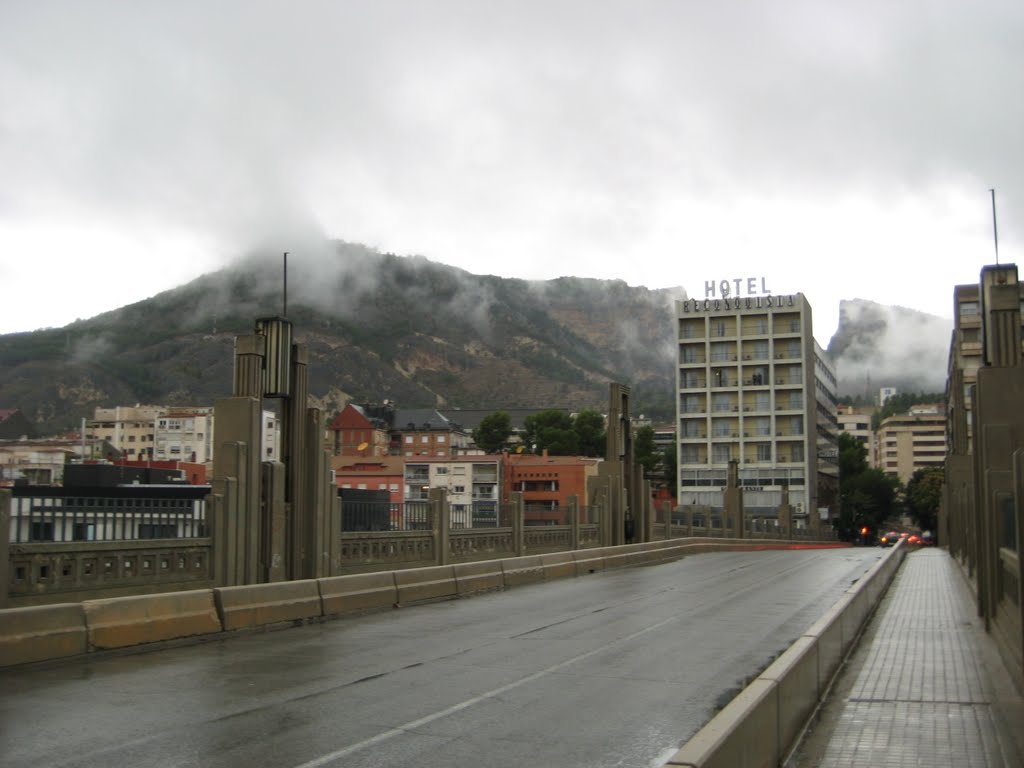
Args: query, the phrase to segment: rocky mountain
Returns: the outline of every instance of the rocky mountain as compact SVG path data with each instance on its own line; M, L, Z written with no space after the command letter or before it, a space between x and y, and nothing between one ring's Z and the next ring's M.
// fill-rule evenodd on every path
M937 393L944 392L952 327L952 320L906 308L882 305L862 299L840 301L840 322L827 350L836 362L840 395L861 396L874 400L880 387L895 387L898 391L908 393Z
M402 407L532 407L605 408L609 380L630 384L638 408L672 420L674 398L674 299L683 297L682 289L652 290L619 282L571 278L536 282L475 275L421 258L382 254L357 245L339 243L313 264L293 259L288 268L287 315L293 323L297 341L307 344L310 354L310 391L314 401L332 415L348 401L392 399ZM44 434L74 427L98 405L153 403L203 405L231 393L234 336L251 332L256 317L282 314L285 300L280 262L251 259L140 302L62 328L0 336L0 404L21 409Z
M605 409L608 381L624 382L633 388L635 411L670 423L674 417L675 300L685 296L682 288L651 290L617 281L571 278L535 282L472 274L418 257L400 257L345 243L336 243L314 261L291 261L285 298L280 261L252 258L135 304L60 328L0 336L0 406L20 409L44 435L74 428L98 406L141 403L204 405L231 393L234 336L252 332L255 318L286 312L310 354L310 390L314 403L331 416L349 401L392 399L401 407L526 408L556 407ZM828 347L838 361L841 393L852 394L887 385L906 391L942 391L950 321L909 310L858 300L843 302L840 326Z

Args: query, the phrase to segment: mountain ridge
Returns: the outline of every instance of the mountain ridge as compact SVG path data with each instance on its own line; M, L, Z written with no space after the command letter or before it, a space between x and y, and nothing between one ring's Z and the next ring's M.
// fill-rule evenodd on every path
M675 418L675 301L686 297L682 288L650 289L615 280L567 277L538 282L476 274L421 258L383 254L360 245L338 242L314 261L289 264L287 309L297 340L309 348L311 403L331 415L350 401L391 399L402 407L605 409L608 383L615 380L633 387L634 411L668 423ZM203 405L231 394L234 336L252 332L256 317L279 315L285 307L280 262L251 257L149 298L60 328L0 336L0 405L18 408L45 434L73 429L98 406L144 402L172 405ZM908 316L862 300L843 302L839 328L828 346L838 350L837 366L855 380L861 367L881 364L872 355L873 338L881 350L902 335L901 324L930 329L943 320L909 310ZM934 355L922 358L922 364L933 365Z

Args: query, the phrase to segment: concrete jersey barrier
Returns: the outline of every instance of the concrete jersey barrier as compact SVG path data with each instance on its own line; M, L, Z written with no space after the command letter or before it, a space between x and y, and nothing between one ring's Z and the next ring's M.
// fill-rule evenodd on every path
M88 650L87 631L83 606L79 603L69 603L8 609L2 612L4 620L0 624L0 667L83 654Z
M300 580L255 585L214 588L216 608L224 630L228 631L322 617L323 611L319 588L316 580Z
M82 604L84 610L90 650L117 648L179 638L221 632L222 626L216 608L212 590L196 590L140 596L123 597L86 601Z
M393 571L387 571L322 578L317 580L319 588L324 616L333 616L356 612L393 608L398 601L398 594Z

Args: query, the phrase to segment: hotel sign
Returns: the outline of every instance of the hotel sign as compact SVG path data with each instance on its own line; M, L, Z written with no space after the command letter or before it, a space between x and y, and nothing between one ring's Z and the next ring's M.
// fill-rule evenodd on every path
M705 299L715 299L717 290L717 297L724 298L741 296L745 287L745 296L770 296L771 292L767 287L765 278L750 277L716 281L712 280L705 280ZM757 286L760 280L760 287Z
M688 299L681 302L682 309L684 313L704 311L743 309L769 309L795 306L796 300L795 295L775 296L752 296L715 299L706 298L702 301L697 299Z

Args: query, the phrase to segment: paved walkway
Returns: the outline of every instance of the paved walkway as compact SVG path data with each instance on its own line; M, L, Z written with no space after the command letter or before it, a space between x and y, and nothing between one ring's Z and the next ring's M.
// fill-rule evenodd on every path
M1024 766L1024 703L1009 678L990 637L985 634L960 568L943 549L923 549L909 553L823 710L801 747L787 764L796 768L879 768L915 766Z

